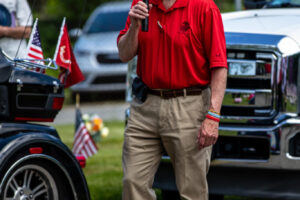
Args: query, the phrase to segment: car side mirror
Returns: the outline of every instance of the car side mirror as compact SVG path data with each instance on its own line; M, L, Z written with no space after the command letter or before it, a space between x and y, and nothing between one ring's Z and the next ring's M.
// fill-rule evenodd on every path
M269 2L265 0L244 0L244 5L246 9L256 9L264 7L264 5L265 5Z

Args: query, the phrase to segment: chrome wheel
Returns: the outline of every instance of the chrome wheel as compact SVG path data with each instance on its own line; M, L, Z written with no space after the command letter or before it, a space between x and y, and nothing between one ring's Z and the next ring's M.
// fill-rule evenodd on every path
M57 186L52 175L44 168L40 166L32 164L28 164L20 167L16 170L10 175L8 180L4 187L4 200L58 200L58 191Z

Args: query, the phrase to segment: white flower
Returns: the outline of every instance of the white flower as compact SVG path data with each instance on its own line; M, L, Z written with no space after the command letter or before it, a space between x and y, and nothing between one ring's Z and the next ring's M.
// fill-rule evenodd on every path
M103 127L103 130L102 128L101 133L102 137L107 137L109 133L109 129L107 127Z

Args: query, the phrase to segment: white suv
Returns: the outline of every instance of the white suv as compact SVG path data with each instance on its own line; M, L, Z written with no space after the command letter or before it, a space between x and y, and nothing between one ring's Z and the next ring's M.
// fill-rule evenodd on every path
M86 92L100 92L121 91L125 91L125 87L127 68L127 63L122 63L119 58L116 39L120 30L124 29L125 24L131 4L131 2L123 1L125 2L112 2L104 4L96 8L89 18L84 27L82 35L79 38L75 45L74 52L78 63L85 77L85 81L72 87L72 91L81 93Z

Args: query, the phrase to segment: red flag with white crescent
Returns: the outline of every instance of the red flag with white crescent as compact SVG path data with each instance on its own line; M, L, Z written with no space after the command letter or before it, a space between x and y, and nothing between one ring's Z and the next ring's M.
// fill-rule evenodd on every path
M56 49L56 51L54 57L54 61L55 61L57 65L61 67L60 70L59 78L61 82L66 86L64 87L69 87L84 80L84 77L78 65L72 49L68 33L67 26L65 22L65 17L62 24L62 25L58 43Z

